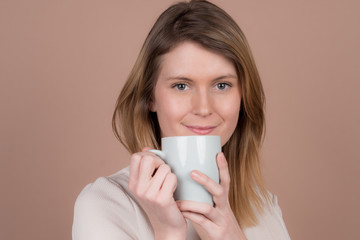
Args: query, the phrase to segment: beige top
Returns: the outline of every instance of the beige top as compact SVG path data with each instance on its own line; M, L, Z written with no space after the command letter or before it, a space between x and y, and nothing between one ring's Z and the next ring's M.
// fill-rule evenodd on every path
M128 190L129 166L108 177L103 177L99 178L93 183L87 185L79 195L75 203L72 236L73 240L123 240L132 239L149 240L154 239L153 231L150 223L145 213L137 202L133 194ZM277 201L277 197L272 194L273 208L269 209L262 215L258 217L259 222L257 226L244 229L243 230L248 240L289 240L290 238L283 220L281 211ZM192 226L188 223L187 239L195 240L199 238Z

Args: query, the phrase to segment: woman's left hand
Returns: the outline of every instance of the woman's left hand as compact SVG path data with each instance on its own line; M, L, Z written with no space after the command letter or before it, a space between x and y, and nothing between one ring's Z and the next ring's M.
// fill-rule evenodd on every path
M191 178L203 186L213 195L214 207L209 204L191 201L181 201L177 202L178 206L184 217L190 220L201 239L219 239L223 240L230 239L232 240L237 239L245 240L246 238L239 225L231 209L228 198L229 193L230 179L227 162L223 153L219 153L217 156L217 162L219 170L220 185L204 174L198 171L193 171L191 174Z

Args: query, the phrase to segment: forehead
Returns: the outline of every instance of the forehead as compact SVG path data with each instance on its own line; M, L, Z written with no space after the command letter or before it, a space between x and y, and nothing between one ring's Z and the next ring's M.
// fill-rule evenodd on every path
M222 74L229 74L236 75L235 67L231 60L220 54L213 51L211 51L196 43L188 41L180 43L174 48L170 51L162 56L160 64L159 73L161 75L176 75L199 74L215 75Z

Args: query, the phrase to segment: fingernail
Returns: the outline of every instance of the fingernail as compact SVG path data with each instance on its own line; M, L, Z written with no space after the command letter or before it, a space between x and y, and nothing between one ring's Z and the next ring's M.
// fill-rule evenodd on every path
M194 178L200 179L201 178L200 174L194 171L192 171L191 174Z
M225 161L225 157L223 152L220 152L219 155L221 161Z

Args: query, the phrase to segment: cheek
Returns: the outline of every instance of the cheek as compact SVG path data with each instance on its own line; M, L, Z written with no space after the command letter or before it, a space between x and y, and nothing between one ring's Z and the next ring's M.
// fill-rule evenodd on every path
M226 122L225 127L225 129L223 129L222 138L222 144L224 145L228 140L231 136L236 128L238 121L240 108L241 106L239 97L234 97L230 99L228 99L222 104L218 106L219 112L219 114L224 121Z
M183 103L182 102L177 100L178 99L170 98L166 98L161 102L161 106L159 110L160 114L161 114L171 119L178 118L176 117L181 114L182 108Z
M162 101L160 105L158 105L158 110L157 112L158 120L161 132L161 137L167 137L181 135L181 131L179 129L179 124L182 120L186 114L186 111L184 107L185 106L183 101L179 101L174 98L170 98L163 101Z
M173 96L168 98L164 98L156 105L158 106L157 111L158 119L160 126L161 130L165 130L165 128L169 128L173 125L178 123L178 122L182 120L182 119L186 113L186 106L188 106L183 100L175 98Z
M229 109L229 110L226 114L227 127L227 131L228 131L231 136L236 127L238 122L239 114L239 109L237 109L237 107L235 112L235 108L231 108L233 109Z
M230 123L235 123L235 126L238 120L238 117L240 109L240 98L236 97L232 97L232 98L227 99L219 105L218 106L219 111L225 120L229 122Z

